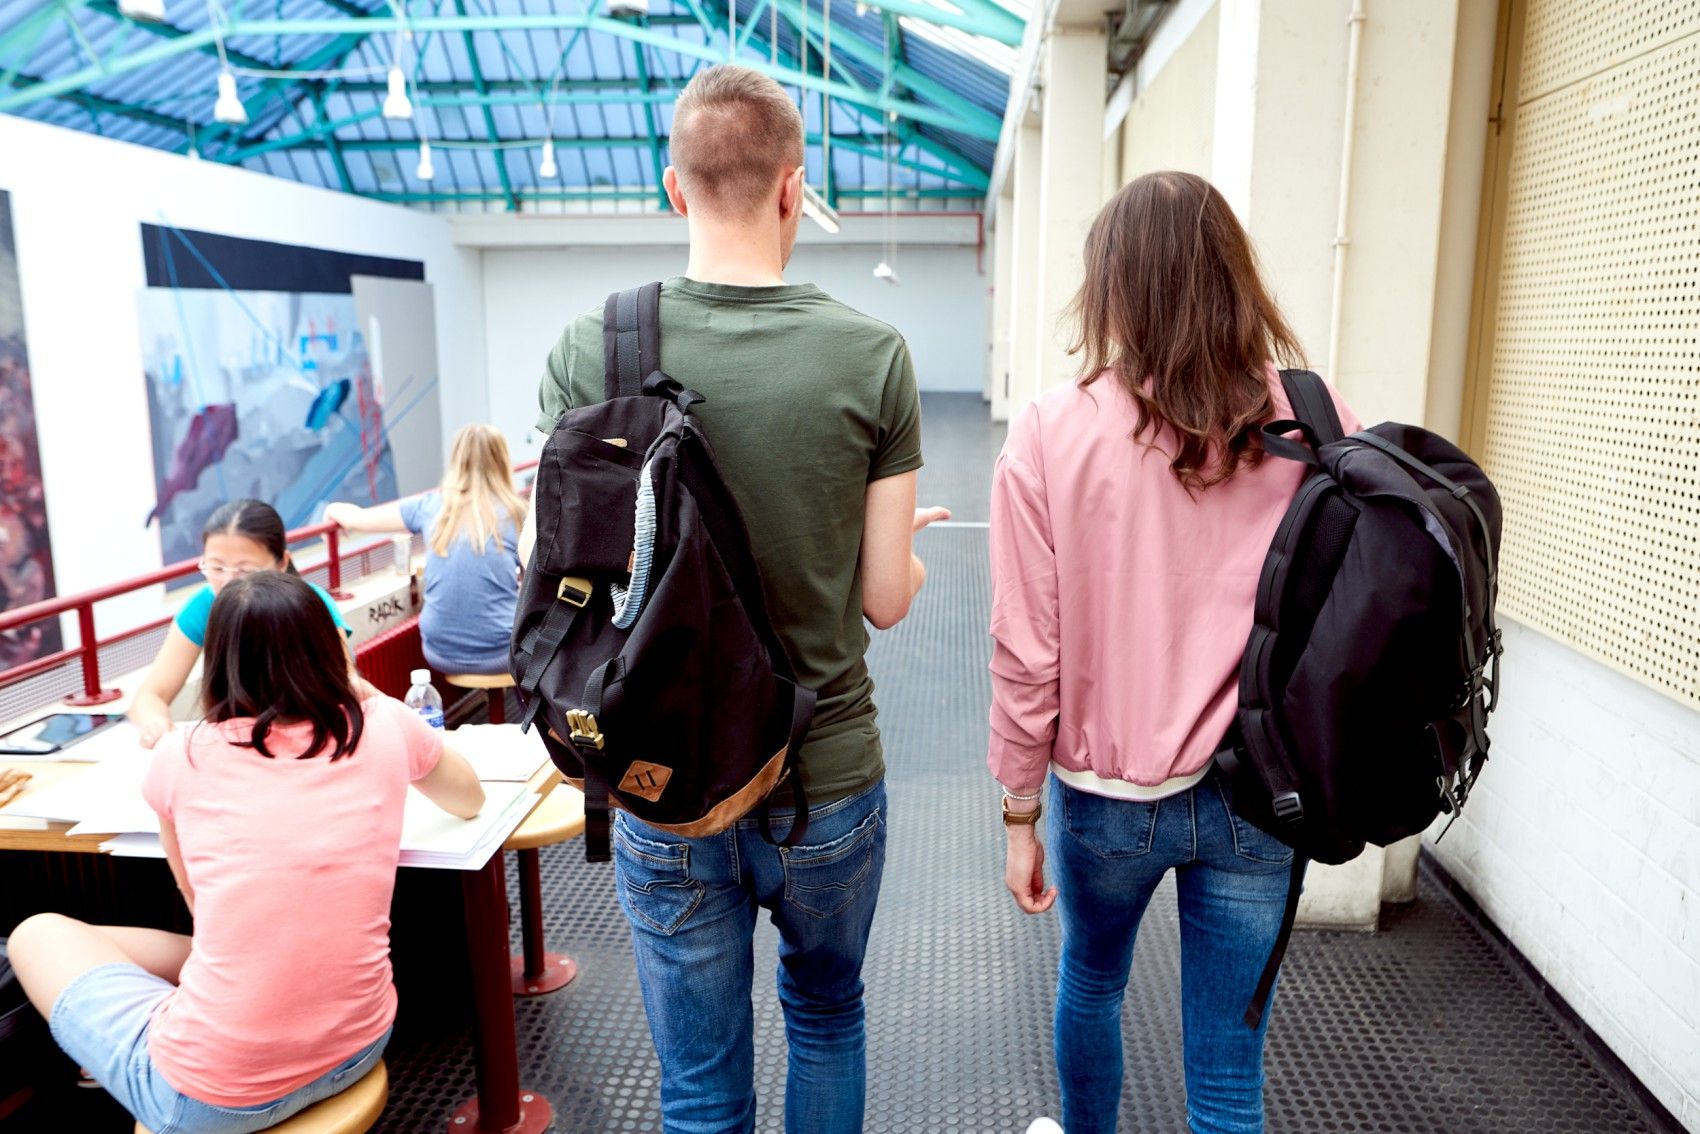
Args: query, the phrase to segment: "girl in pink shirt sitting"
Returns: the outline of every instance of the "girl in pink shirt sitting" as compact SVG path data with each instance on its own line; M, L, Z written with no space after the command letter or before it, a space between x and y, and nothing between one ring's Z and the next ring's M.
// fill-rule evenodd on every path
M1086 242L1084 282L1074 304L1084 365L1078 384L1042 395L1013 421L994 476L991 531L994 645L989 766L1005 790L1006 885L1028 914L1059 908L1062 932L1054 1036L1066 1134L1114 1134L1123 1077L1121 1010L1140 921L1157 885L1173 870L1180 913L1182 1006L1188 1125L1193 1134L1258 1134L1263 1128L1263 1043L1268 1013L1254 1029L1241 1019L1281 925L1293 851L1233 813L1212 761L1238 706L1237 672L1249 636L1260 569L1304 470L1296 461L1262 461L1259 428L1292 415L1274 363L1298 358L1300 346L1260 279L1249 239L1219 192L1197 176L1162 171L1122 188L1097 217ZM1048 889L1036 821L1048 780L1047 836L1057 886ZM1342 425L1355 432L1359 421L1340 404Z
M52 913L32 916L15 929L8 951L20 981L62 1047L147 1128L174 1134L241 1134L269 1127L357 1082L380 1058L395 1016L387 931L408 784L452 814L469 819L483 806L483 790L472 770L421 717L387 696L359 700L349 674L342 638L322 600L300 577L265 570L228 581L211 607L205 646L202 725L167 733L154 750L142 791L159 816L161 843L194 920L193 938L144 928L94 926Z

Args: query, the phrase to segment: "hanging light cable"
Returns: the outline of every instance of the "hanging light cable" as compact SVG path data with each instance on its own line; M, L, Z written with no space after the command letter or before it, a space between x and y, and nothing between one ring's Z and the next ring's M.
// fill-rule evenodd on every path
M807 182L806 166L802 189L802 212L829 234L837 234L842 230L837 210ZM803 79L808 76L806 27L807 23L808 0L803 0L801 9L800 36L804 53L801 60L801 72ZM830 134L829 109L823 92L822 101L822 135ZM806 126L807 89L799 84L799 108L803 111ZM830 163L830 143L823 148L824 160ZM805 135L805 160L807 152ZM830 178L829 170L824 176ZM830 55L825 61L829 65ZM831 1L823 0L823 5Z
M885 120L885 135L882 146L884 154L885 174L884 198L885 210L884 224L885 228L884 256L873 270L873 275L893 286L899 286L900 282L896 270L896 248L893 225L892 176L892 128L897 118L896 111L888 111ZM885 44L884 59L886 89L890 88L891 78L890 21L882 15L882 32Z
M221 124L239 126L247 124L250 119L239 97L235 77L230 68L224 44L224 12L211 0L207 1L209 24L213 30L215 49L220 61L221 69L217 79L217 96L214 109L214 120Z
M821 125L823 160L822 188L829 202L833 196L834 174L831 143L832 135L832 111L830 91L832 68L832 43L831 0L823 0L823 88L821 94Z
M403 28L396 35L393 41L392 59L387 75L387 92L382 107L383 118L394 120L405 120L413 118L413 109L407 88L407 78L402 66L404 40L411 39L411 31L406 25L406 15L405 8L397 4L396 0L390 0L390 7L395 16L403 22Z

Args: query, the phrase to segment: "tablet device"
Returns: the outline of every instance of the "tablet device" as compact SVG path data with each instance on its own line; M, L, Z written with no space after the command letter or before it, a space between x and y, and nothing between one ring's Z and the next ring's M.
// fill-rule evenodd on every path
M53 754L78 742L124 718L114 714L74 713L55 713L0 735L0 754L43 756Z

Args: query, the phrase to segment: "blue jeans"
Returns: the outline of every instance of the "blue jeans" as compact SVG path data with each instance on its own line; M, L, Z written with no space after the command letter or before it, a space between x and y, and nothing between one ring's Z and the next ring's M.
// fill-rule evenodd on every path
M758 907L767 909L780 934L777 988L785 1019L789 1055L785 1107L786 1130L792 1134L837 1134L862 1130L865 1084L865 1028L861 970L882 876L886 834L884 783L810 809L805 844L784 849L766 841L753 815L714 837L684 838L661 832L621 811L615 815L612 843L619 898L631 927L639 981L661 1068L661 1108L666 1134L717 1134L754 1131L756 1115L753 1042L753 937ZM770 819L776 840L789 832L791 812L774 808Z
M50 1014L50 1030L61 1048L82 1066L118 1102L154 1134L245 1134L273 1127L307 1107L353 1086L377 1064L389 1039L390 1031L309 1083L280 1098L254 1106L226 1107L204 1102L178 1092L153 1065L148 1049L148 1031L154 1009L175 990L172 984L137 965L119 962L97 966L74 979L59 995Z
M1067 1134L1112 1134L1116 1131L1123 1072L1121 1009L1139 923L1159 882L1172 867L1176 873L1181 939L1182 1009L1188 1124L1193 1134L1259 1134L1263 1129L1263 1050L1268 1011L1257 1029L1248 1028L1242 1017L1280 929L1293 854L1289 847L1233 815L1215 773L1185 792L1153 803L1114 799L1077 790L1052 778L1048 833L1063 932L1053 1037Z

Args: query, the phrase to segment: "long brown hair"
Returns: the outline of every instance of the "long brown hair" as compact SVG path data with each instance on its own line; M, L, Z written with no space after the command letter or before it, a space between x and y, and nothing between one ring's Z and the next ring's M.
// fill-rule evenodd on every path
M1262 458L1258 427L1274 413L1266 369L1271 362L1297 362L1302 348L1261 280L1251 242L1222 195L1201 176L1165 170L1145 175L1126 185L1097 215L1085 245L1085 281L1068 309L1077 329L1069 351L1083 355L1082 388L1109 372L1119 379L1139 409L1134 435L1150 444L1163 426L1170 427L1178 441L1169 469L1189 491L1219 484Z
M493 540L501 547L500 514L504 513L516 532L523 525L526 508L524 502L513 488L508 449L504 435L492 425L473 424L463 427L454 438L450 459L440 488L441 510L429 536L429 545L438 556L447 556L456 538L464 533L476 554L483 554L487 544Z
M364 729L364 716L350 676L343 638L321 597L301 578L275 571L259 571L229 581L212 604L206 635L201 704L208 723L252 717L251 737L236 743L269 758L275 756L266 743L274 725L302 722L312 725L312 737L299 758L309 758L328 750L332 762L354 753Z

